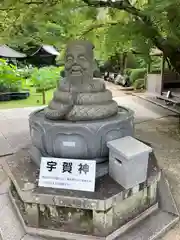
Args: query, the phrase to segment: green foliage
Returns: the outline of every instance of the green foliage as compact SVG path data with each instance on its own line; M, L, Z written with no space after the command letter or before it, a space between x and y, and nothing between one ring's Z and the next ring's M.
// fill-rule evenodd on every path
M38 69L34 69L34 70L31 76L30 80L31 82L36 88L38 92L47 91L47 90L55 88L60 77L59 72L60 72L59 68L55 67L45 67Z
M141 79L145 77L147 70L148 69L143 68L145 69L142 68L140 69L133 69L131 70L130 79L131 83L134 83L137 79Z
M20 90L22 86L22 83L24 80L20 75L17 70L16 66L12 65L13 64L8 64L5 60L1 59L0 60L0 92L16 92Z
M134 83L133 82L133 86L135 90L140 89L144 89L145 87L145 79L143 78L139 78L141 79L136 79Z
M126 68L124 71L124 75L130 76L132 71L134 70L130 68Z
M147 68L147 66L150 60L148 56L141 54L137 54L136 57L136 61L139 68Z
M153 56L151 59L151 71L160 71L161 69L162 62L162 58L157 56Z
M102 1L105 8L101 8L97 7L98 1L90 0L46 0L42 1L36 0L32 1L26 0L0 0L0 41L11 45L18 48L31 48L32 45L38 45L43 43L52 44L62 50L69 39L84 38L91 40L96 47L95 54L98 59L107 60L109 56L112 56L118 53L126 52L132 49L143 54L143 58L139 57L138 63L144 68L148 57L149 51L155 44L158 48L166 46L171 50L170 47L179 47L180 43L180 2L176 0L156 0L148 1L146 0L132 1L121 0L122 7L119 9L113 7L114 2Z
M137 56L131 53L128 53L127 56L126 63L126 67L129 68L136 68L141 67L138 61Z
M34 70L34 68L30 68L26 67L25 68L17 69L18 73L19 74L21 78L26 79L32 78L31 77L31 76Z

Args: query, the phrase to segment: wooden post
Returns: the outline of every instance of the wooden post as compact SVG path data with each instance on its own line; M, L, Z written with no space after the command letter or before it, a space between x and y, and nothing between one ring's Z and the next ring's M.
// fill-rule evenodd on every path
M161 67L161 93L162 93L164 86L164 75L165 61L166 61L165 58L164 54L162 52L162 56Z
M151 69L151 61L149 61L147 65L147 75L145 79L144 77L144 84L146 91L147 89L147 82L148 74L150 73Z
M126 69L127 63L127 52L123 52L122 54L121 67L121 72L120 70L122 76L123 74L124 76L124 70Z
M127 67L127 63L128 57L127 51L124 56L124 69L123 69L124 71ZM124 76L124 72L123 70L123 74Z
M151 65L150 61L147 65L147 74L150 73L151 69Z

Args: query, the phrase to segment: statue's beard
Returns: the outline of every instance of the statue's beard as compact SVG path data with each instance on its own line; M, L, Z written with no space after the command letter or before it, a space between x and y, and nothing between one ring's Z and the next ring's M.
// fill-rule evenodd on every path
M76 86L80 84L81 85L88 81L91 81L93 77L87 70L87 72L85 71L81 72L81 71L77 72L68 72L67 76L67 80L73 85L77 85Z

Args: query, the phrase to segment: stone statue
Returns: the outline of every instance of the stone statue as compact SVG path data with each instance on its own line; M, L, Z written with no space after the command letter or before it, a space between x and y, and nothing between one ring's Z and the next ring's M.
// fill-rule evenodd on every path
M30 132L32 141L32 145L30 151L31 159L39 165L41 161L41 156L48 157L75 159L94 159L97 163L96 169L100 170L96 177L100 176L100 173L105 173L98 164L103 163L107 172L109 151L107 147L107 142L125 136L132 136L134 131L133 124L133 113L128 109L118 106L116 102L112 100L112 92L106 89L104 80L94 77L95 63L93 53L93 46L89 41L76 40L68 44L65 57L65 73L60 74L64 76L59 83L53 97L48 106L31 114L29 118Z
M105 84L103 80L98 78L93 78L93 67L94 65L93 46L90 42L81 40L77 40L68 44L65 57L65 77L59 84L57 89L54 93L53 99L45 110L45 118L52 120L72 120L70 121L93 120L104 119L112 116L117 114L118 110L118 106L116 102L112 100L112 93L105 88Z

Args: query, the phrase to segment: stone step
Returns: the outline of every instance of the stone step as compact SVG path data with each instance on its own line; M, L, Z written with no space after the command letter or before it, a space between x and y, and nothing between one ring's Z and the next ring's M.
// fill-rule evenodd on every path
M165 109L159 107L149 102L145 101L139 97L135 96L128 96L124 97L114 98L114 100L119 104L117 105L127 107L134 111L135 121L135 123L138 123L155 119L170 115L171 114L172 116L172 112L168 111Z
M116 240L154 240L159 238L159 237L164 235L175 223L179 221L179 217L173 214L166 212L163 211L159 209L153 213L145 219L144 220L140 222L122 236L117 238Z
M162 117L175 115L180 113L177 112L179 111L175 111L175 108L173 107L174 108L172 112L172 107L170 106L165 105L163 101L162 100L158 100L154 95L140 94L136 94L136 101L145 106L148 108L150 108L155 112L159 113Z
M143 93L139 94L135 94L134 92L133 96L134 94L135 99L134 99L136 103L137 103L143 106L148 109L152 109L150 110L158 114L162 117L165 116L172 115L172 114L171 110L168 109L161 106L162 105L157 105L152 102L153 101L148 101L147 97L148 95L144 93L142 94Z

